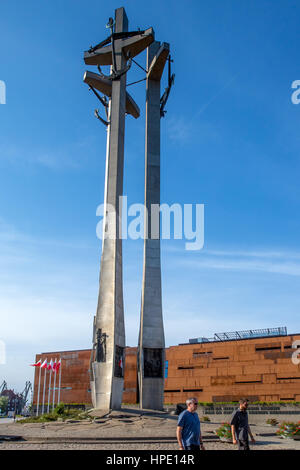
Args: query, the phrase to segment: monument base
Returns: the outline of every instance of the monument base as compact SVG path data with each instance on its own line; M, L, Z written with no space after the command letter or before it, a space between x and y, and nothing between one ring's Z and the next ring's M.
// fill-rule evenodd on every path
M142 381L139 381L140 385L140 408L149 410L153 410L164 411L164 379L158 378L147 378L143 377Z
M105 363L93 362L92 364L94 380L90 382L92 398L93 407L98 410L102 410L107 412L111 409L121 409L122 401L122 396L124 384L124 377L112 377L112 365L109 363Z

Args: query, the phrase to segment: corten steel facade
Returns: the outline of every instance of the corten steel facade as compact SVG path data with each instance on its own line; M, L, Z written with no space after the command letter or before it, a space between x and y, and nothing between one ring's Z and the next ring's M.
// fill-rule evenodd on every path
M91 349L81 350L54 352L49 352L36 355L36 363L40 358L42 362L46 359L50 360L56 358L61 358L61 383L60 402L76 404L83 404L92 405L90 386L90 377L89 373ZM135 403L137 399L137 348L133 348L127 347L125 353L126 366L124 376L123 403ZM33 404L37 405L39 375L39 369L35 368ZM39 402L42 405L45 369L41 369L40 395ZM48 404L49 382L49 371L46 371L45 403ZM57 403L58 396L59 376L58 372L56 379L55 403ZM50 393L50 403L52 406L53 398L53 372L52 374Z
M185 401L189 396L196 396L201 402L220 402L235 401L247 396L251 401L300 401L300 366L292 363L292 353L296 350L291 347L293 342L300 339L300 334L293 335L224 341L218 341L206 343L187 344L171 347L167 349L166 359L168 360L168 377L165 381L164 396L164 403L176 403Z
M42 363L46 358L50 363L50 359L61 358L61 384L60 401L66 403L82 403L91 404L91 398L89 376L89 369L91 350L87 349L85 350L80 350L57 352L49 352L36 355L36 362L41 359ZM37 405L39 375L39 368L35 368L33 399L33 405ZM45 373L45 369L41 369L41 373L40 390L39 403L42 404ZM47 369L46 374L45 403L48 404L49 382L49 377L50 373ZM57 402L58 396L59 372L56 377L55 392L55 402ZM52 375L49 401L52 406L53 394L53 372Z
M292 363L293 342L300 339L300 334L293 335L201 343L172 346L166 349L166 357L167 365L164 392L164 403L177 403L184 402L189 396L196 396L201 402L218 402L235 401L242 397L247 397L252 401L300 401L300 366ZM89 373L90 349L77 351L44 353L36 356L36 360L62 357L61 392L61 402L68 403L82 403L91 404ZM137 366L137 348L131 348L127 347L125 353L125 365L123 403L138 403ZM39 371L36 369L34 384L34 404L36 404ZM40 404L42 401L44 371L42 371L40 398ZM49 372L47 372L46 395L44 402L48 403L48 384ZM55 386L58 387L58 376Z

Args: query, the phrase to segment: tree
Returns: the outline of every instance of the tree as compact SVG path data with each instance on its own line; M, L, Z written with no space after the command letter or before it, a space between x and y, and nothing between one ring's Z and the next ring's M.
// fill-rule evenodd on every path
M9 400L8 397L4 396L0 396L0 412L1 414L5 414L7 413L7 409Z

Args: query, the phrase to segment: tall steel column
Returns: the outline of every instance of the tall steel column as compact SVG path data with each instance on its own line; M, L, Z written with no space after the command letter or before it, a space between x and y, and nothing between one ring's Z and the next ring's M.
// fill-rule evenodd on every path
M162 307L161 276L160 241L159 220L159 211L157 220L152 219L152 207L159 207L160 201L160 121L162 113L161 106L161 78L166 61L169 55L169 44L155 41L148 47L147 62L146 99L146 131L145 154L145 232L143 277L140 324L138 360L138 375L140 407L146 409L154 409L159 410L163 409L165 346Z
M124 358L125 338L123 300L122 261L121 216L120 197L123 193L124 140L125 128L125 113L129 112L138 118L139 111L137 106L126 92L126 73L128 66L127 61L147 47L153 40L153 30L141 31L128 33L128 21L124 8L120 8L115 11L115 26L113 31L113 22L110 18L112 34L109 38L85 53L84 60L87 65L111 65L111 73L110 77L105 77L99 68L100 75L87 71L84 77L85 82L106 94L110 99L110 112L108 116L108 131L105 194L105 212L103 221L105 232L102 249L99 292L97 311L94 319L93 340L93 348L91 360L91 386L92 400L94 408L104 410L121 408L124 377Z

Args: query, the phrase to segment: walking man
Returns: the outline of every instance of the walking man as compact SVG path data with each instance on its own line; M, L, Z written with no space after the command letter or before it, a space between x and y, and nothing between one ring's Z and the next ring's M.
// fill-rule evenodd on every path
M250 450L248 434L250 435L252 443L255 443L255 439L253 437L250 427L248 423L248 415L247 411L248 405L248 400L243 398L239 402L239 408L233 412L231 420L231 430L232 434L233 444L238 444L238 450Z
M196 451L200 450L205 450L202 439L200 425L200 421L197 412L197 408L198 402L197 398L189 398L186 402L187 409L182 412L178 418L177 433L177 440L181 451L182 450L187 450Z

